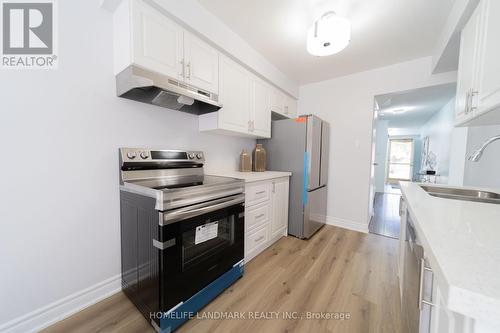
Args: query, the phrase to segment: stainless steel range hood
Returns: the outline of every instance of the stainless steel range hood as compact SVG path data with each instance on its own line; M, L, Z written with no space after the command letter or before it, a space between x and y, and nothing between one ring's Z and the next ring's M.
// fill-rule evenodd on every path
M223 106L218 103L218 95L195 87L171 78L167 76L150 71L134 65L130 65L116 76L117 92L118 96L137 101L160 106L167 108L186 112L198 115L217 111Z

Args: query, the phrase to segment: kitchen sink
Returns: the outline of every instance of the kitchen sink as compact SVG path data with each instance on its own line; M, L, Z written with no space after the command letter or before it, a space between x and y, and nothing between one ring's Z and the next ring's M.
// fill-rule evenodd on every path
M457 188L453 188L433 186L421 185L419 186L430 195L437 197L451 199L468 201L490 203L496 204L500 204L500 194L498 193L479 190Z

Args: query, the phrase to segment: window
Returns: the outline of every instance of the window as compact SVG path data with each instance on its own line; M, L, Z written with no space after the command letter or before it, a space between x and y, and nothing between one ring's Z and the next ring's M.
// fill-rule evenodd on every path
M408 181L412 179L413 165L413 139L390 139L389 142L388 163L387 174L387 183L397 183L397 181L402 180Z

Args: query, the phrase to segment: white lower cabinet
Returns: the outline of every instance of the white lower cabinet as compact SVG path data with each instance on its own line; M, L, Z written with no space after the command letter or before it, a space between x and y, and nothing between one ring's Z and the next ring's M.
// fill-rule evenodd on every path
M246 198L245 201L245 262L248 262L282 237L287 235L288 217L289 177L284 177L270 180L247 183L245 187Z
M401 227L400 232L400 241L398 259L398 270L401 300L403 316L414 319L415 316L420 317L420 322L419 333L491 333L487 331L474 327L477 323L471 318L450 310L446 303L443 286L445 282L440 276L434 267L432 267L426 257L426 251L425 246L423 249L424 267L419 267L416 271L409 269L406 261L415 259L409 254L409 249L408 238L412 236L415 240L420 238L416 230L407 231L408 226L407 221L410 220L415 221L414 217L409 211L407 202L402 198L400 204ZM420 303L420 314L405 313L405 302L409 302ZM416 278L411 279L405 276L405 272L413 272L417 274ZM404 282L410 280L415 282L412 285ZM413 297L408 301L403 297Z
M432 285L433 285L432 296L433 305L431 306L430 319L430 327L429 332L434 333L465 333L480 332L473 329L473 320L460 314L448 310L442 294L442 290L440 289L440 285L435 276L434 275Z

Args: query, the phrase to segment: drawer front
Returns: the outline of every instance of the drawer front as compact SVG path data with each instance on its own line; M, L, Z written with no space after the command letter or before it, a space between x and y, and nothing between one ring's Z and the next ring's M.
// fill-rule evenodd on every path
M245 254L247 254L251 252L257 248L265 244L268 240L267 226L263 226L263 227L257 229L251 232L248 232L247 235L245 245Z
M262 184L247 185L245 189L246 203L247 206L251 206L262 202L268 201L270 198L270 183L260 183Z
M270 202L266 202L259 204L247 209L245 216L245 230L248 231L256 228L262 225L268 225L270 220L271 206Z

